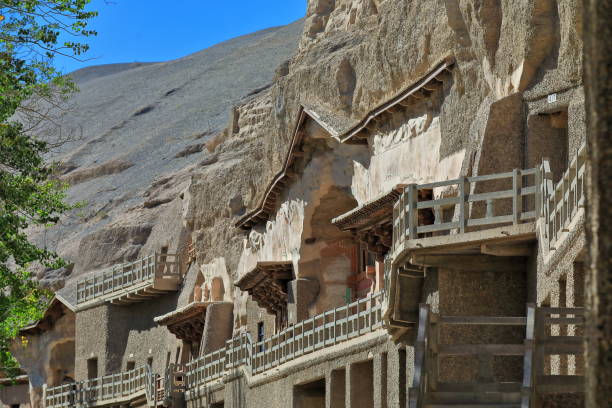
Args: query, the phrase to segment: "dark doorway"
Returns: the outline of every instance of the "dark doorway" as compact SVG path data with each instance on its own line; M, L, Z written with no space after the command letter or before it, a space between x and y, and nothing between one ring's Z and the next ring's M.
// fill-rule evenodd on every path
M325 378L294 386L293 399L294 404L293 405L294 408L325 408Z

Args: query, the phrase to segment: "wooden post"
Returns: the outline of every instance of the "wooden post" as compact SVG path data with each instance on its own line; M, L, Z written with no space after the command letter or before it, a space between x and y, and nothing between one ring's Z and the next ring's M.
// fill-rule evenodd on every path
M406 215L407 219L407 234L409 239L417 239L418 217L418 208L417 210L418 197L417 184L411 184L407 187L408 193L408 199Z
M536 221L543 216L543 198L544 196L543 191L544 187L543 178L543 164L541 164L535 173L535 211Z
M442 213L441 206L438 205L434 207L434 218L435 216L434 224L441 224L442 222Z
M486 218L493 218L494 214L494 203L493 199L487 199L486 204Z
M520 223L520 219L522 211L522 198L521 194L522 182L522 173L518 169L514 169L513 172L513 224L516 225Z
M466 199L470 192L466 192L466 176L461 176L459 180L459 200L460 198L459 207L459 215L458 219L459 225L459 233L465 233L466 221Z

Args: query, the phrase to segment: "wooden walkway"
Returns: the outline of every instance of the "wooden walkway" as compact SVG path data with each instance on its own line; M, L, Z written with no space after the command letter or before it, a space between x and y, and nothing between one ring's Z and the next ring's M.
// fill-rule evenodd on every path
M177 254L157 253L132 262L121 264L95 274L81 278L77 283L77 306L81 308L99 302L109 302L115 304L128 304L145 301L171 291L177 291L182 280L180 260Z

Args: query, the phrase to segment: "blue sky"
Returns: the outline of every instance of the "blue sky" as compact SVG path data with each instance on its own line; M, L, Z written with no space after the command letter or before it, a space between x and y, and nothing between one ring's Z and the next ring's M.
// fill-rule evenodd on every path
M122 62L136 62L165 61L181 57L229 39L270 27L287 24L303 17L306 9L306 0L235 0L231 1L217 0L172 0L168 1L150 0L92 0L90 8L99 11L99 17L91 21L91 28L98 31L98 36L87 40L91 47L89 52L84 57L90 60L81 62L65 58L56 58L56 66L66 72L93 65Z

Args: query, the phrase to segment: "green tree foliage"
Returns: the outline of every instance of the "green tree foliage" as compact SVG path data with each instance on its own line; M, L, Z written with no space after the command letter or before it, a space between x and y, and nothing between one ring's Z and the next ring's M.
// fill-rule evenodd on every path
M65 98L76 89L73 83L53 68L53 57L59 54L76 58L88 49L81 40L96 33L87 29L87 22L97 14L86 10L89 0L0 0L0 370L11 375L17 373L17 365L8 348L18 334L19 329L42 316L50 295L39 288L31 278L31 266L37 264L50 268L60 268L64 263L56 254L31 242L25 232L26 228L36 226L46 227L57 223L61 215L72 207L65 202L64 185L50 178L53 165L44 159L50 145L41 139L43 135L35 134L28 122L28 118L37 118L40 123L50 111L37 108L43 105L31 101L39 101L52 106L56 100ZM62 42L60 38L69 38L75 41Z

